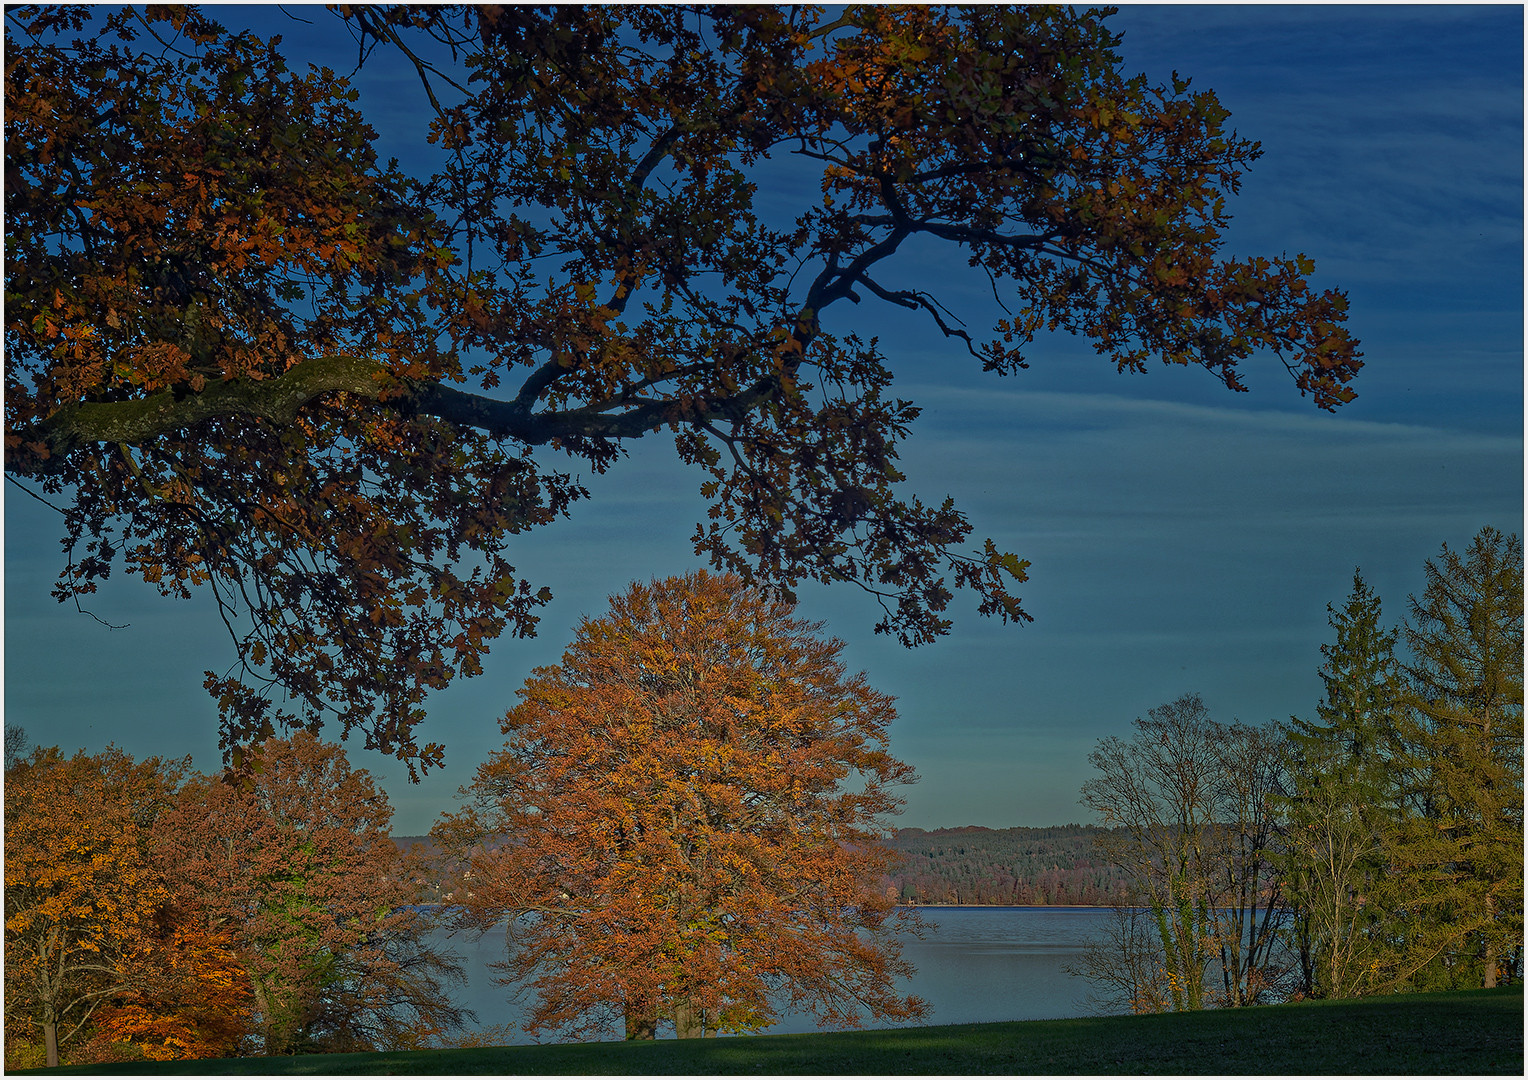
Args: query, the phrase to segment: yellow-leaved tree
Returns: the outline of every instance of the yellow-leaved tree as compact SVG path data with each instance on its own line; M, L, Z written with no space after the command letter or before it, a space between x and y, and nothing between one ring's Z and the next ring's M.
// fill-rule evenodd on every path
M81 1034L98 1008L129 991L146 972L140 960L152 947L155 917L167 895L146 856L149 827L176 787L187 765L151 758L139 763L113 747L98 755L79 753L67 759L55 748L37 750L5 774L5 1009L8 1026L20 1023L41 1031L49 1067L58 1065L60 1046Z

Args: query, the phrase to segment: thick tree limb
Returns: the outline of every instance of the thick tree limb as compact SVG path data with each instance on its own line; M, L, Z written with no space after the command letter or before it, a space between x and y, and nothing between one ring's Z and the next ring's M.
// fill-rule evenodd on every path
M376 400L383 392L386 375L374 362L358 357L342 355L303 361L278 378L229 380L212 383L200 392L177 393L171 389L143 399L108 402L82 402L65 406L42 422L37 432L55 456L83 445L109 442L136 445L215 417L240 415L264 419L276 425L290 424L304 405L324 394L343 390Z
M697 404L654 399L611 415L601 405L536 414L523 394L510 402L436 383L399 383L373 361L347 354L304 361L277 378L228 380L211 384L200 392L165 391L144 399L109 402L82 402L62 408L33 429L32 437L45 443L55 458L84 445L107 443L138 445L216 417L250 416L281 427L292 423L302 408L327 393L344 392L375 401L385 400L406 411L437 417L452 423L539 446L557 438L634 438L673 422L691 423L734 417L757 406L777 390L776 379L764 377L739 393Z

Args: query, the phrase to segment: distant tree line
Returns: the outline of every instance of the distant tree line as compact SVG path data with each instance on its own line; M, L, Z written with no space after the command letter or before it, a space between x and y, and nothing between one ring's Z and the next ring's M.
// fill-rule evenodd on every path
M1188 694L1137 719L1133 737L1103 739L1090 757L1096 773L1083 787L1083 798L1112 829L1096 833L1099 855L1127 878L1108 938L1096 942L1076 971L1093 980L1102 1004L1145 1012L1249 1005L1297 997L1346 998L1371 994L1491 986L1523 978L1523 577L1520 539L1486 527L1462 554L1447 548L1425 565L1425 590L1411 599L1402 625L1385 627L1380 599L1357 571L1346 603L1328 609L1333 638L1322 647L1324 693L1313 718L1255 727L1214 721L1198 695Z
M1057 827L992 829L975 826L935 830L901 829L885 843L902 857L899 867L888 875L888 884L902 903L1037 906L1104 906L1122 897L1128 881L1127 874L1100 857L1096 846L1099 827L1071 824Z
M905 905L1108 906L1128 892L1128 875L1104 860L1096 849L1099 827L1069 824L1055 827L994 829L976 826L930 830L906 827L880 842L895 855L895 867L881 877L882 889ZM414 853L426 868L422 894L427 902L449 902L460 888L459 871L431 835L393 837L400 850Z

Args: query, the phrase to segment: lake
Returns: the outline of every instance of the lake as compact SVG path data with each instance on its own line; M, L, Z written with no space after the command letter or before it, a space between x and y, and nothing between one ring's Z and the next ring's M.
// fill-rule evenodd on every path
M1061 970L1078 959L1089 936L1101 936L1112 914L1105 908L1043 908L937 907L918 909L928 927L923 939L906 939L903 954L918 970L902 991L923 997L932 1006L932 1013L922 1024L947 1024L1090 1016L1088 983ZM477 1012L480 1026L519 1022L522 1010L508 999L507 989L494 985L490 964L502 958L502 935L493 933L476 940L457 938L449 943L463 959L468 982L460 991L461 1002ZM786 1016L766 1033L803 1033L817 1030L810 1016ZM530 1037L519 1031L515 1042L532 1042Z

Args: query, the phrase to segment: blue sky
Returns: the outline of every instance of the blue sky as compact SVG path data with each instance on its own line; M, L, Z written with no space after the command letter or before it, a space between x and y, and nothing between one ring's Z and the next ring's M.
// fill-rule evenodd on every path
M801 610L846 642L846 662L900 702L892 749L923 776L908 792L901 825L1042 825L1087 819L1077 797L1092 746L1159 703L1196 690L1219 719L1258 722L1314 713L1327 602L1341 602L1359 565L1396 620L1442 542L1461 548L1483 524L1521 534L1523 505L1523 10L1519 7L1196 7L1126 7L1111 23L1125 32L1125 66L1165 81L1174 69L1218 93L1238 131L1265 147L1232 207L1231 254L1306 252L1318 262L1317 285L1346 288L1366 357L1356 402L1328 416L1301 399L1273 357L1249 364L1250 394L1231 395L1200 370L1165 369L1120 377L1084 343L1060 336L1032 350L1032 369L1006 380L984 375L931 327L899 311L858 309L830 330L880 333L899 375L897 392L926 408L903 454L910 488L928 500L954 494L977 531L1033 562L1023 597L1035 623L1007 628L978 618L968 598L956 599L954 634L912 653L872 633L875 605L851 587L804 587ZM47 596L60 560L49 513L8 484L5 495L5 712L36 741L97 750L112 741L135 754L191 754L202 769L217 767L215 709L200 687L202 669L225 669L232 652L207 603L175 603L128 579L108 582L93 610L128 629L110 631ZM447 743L447 768L412 787L389 761L353 748L352 759L383 777L398 812L396 832L422 833L500 738L496 724L532 665L555 662L575 622L630 582L697 566L687 538L703 513L698 484L656 440L606 476L587 478L596 497L519 547L517 566L556 592L537 640L497 642L482 676L432 697L426 736ZM387 154L408 147L420 118L411 75L373 63L357 80ZM967 279L959 256L928 250L902 266L904 284L936 283L974 327L993 316L984 281ZM343 37L319 10L312 26L280 20L291 54L347 67ZM275 27L280 13L223 8L223 21Z

